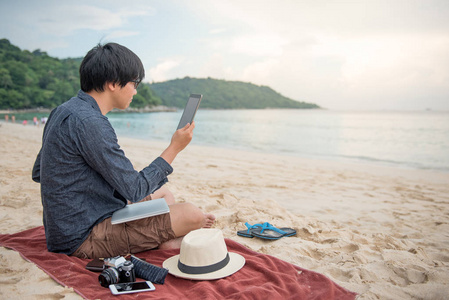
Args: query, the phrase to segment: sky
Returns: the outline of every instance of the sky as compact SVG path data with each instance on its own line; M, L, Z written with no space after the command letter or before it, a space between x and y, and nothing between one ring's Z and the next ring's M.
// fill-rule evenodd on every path
M188 1L168 0L161 1L143 0L96 0L59 1L49 0L0 0L0 39L5 38L23 50L33 51L39 49L57 58L82 57L98 43L116 42L129 48L141 58L145 68L147 82L157 82L186 77L210 78L249 82L270 87L285 96L295 100L315 103L324 108L336 110L449 110L449 0L361 0L357 1L289 0L192 0Z

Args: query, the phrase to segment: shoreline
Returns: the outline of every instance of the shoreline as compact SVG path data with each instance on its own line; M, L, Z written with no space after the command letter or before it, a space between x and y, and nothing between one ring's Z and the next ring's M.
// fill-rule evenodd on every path
M339 130L345 132L346 126L332 132L328 129L315 137L315 142L308 142L304 143L300 140L292 142L284 137L275 139L265 135L266 140L278 141L270 143L264 143L262 139L253 138L247 143L241 133L236 135L229 131L223 129L223 134L216 136L206 131L199 125L197 135L191 143L200 146L231 149L260 153L270 153L278 155L339 162L344 164L349 163L360 163L369 166L382 166L412 170L425 170L449 173L449 158L444 151L448 145L444 135L449 124L440 116L437 123L445 122L439 127L435 127L436 132L434 137L428 134L425 138L410 139L411 136L420 134L415 127L413 133L409 133L402 143L395 144L395 140L370 139L360 138L360 145L356 139L339 138ZM167 120L171 120L173 112L164 106L151 110L156 113L163 113L153 115L149 112L137 111L133 112L123 111L115 111L108 115L110 121L116 129L118 135L126 135L131 138L140 139L146 137L150 143L155 139L167 138L170 132L157 129L148 120L154 117L166 121L163 117L167 117ZM35 117L39 119L48 116L48 113L30 112L16 115L16 123L22 123L22 119L27 119L28 123ZM372 151L381 142L389 143L389 148ZM420 122L431 117L419 115ZM248 127L250 131L254 123L248 122ZM308 124L305 131L313 131ZM339 118L334 111L330 116ZM334 142L323 142L327 134L327 141L331 140ZM0 123L4 117L0 116ZM149 128L148 134L145 128ZM252 136L258 135L252 132ZM435 144L435 140L440 142ZM406 118L408 122L412 121Z
M118 109L114 109L111 113L137 113L160 112L171 112L176 111L179 109L174 107L160 106L152 106L154 107L134 108L130 107L126 109L122 110ZM0 115L13 114L39 113L48 113L48 114L54 109L46 108L32 108L28 109L7 109L0 110Z
M400 168L294 157L194 145L190 144L173 163L174 171L167 184L179 202L192 202L204 211L215 214L217 218L215 227L221 229L225 236L255 251L271 255L305 268L325 275L343 287L360 294L359 299L444 299L449 289L449 197L449 174L422 170L405 170ZM14 233L42 225L42 209L39 185L31 181L31 169L40 147L43 127L2 122L0 127L1 199L0 213L1 233ZM62 287L34 265L22 259L17 252L0 247L0 282L4 283L0 292L4 298L19 297L25 298L54 297L70 299L81 299L71 289ZM138 140L119 136L119 143L138 171L142 169L162 152L169 142ZM245 229L244 222L252 223L269 222L278 227L291 227L297 230L297 236L271 241L238 237L235 231Z
M380 169L378 168L395 169L405 171L419 171L444 175L449 175L449 167L445 167L436 169L429 167L418 167L404 163L400 163L377 160L365 160L355 157L340 157L320 156L286 152L282 152L278 153L248 148L238 148L240 149L218 145L208 145L200 143L196 143L195 138L189 146L190 147L199 147L208 148L212 151L215 149L226 151L232 151L248 153L253 153L256 155L272 155L307 161L314 161L326 164L347 165L352 165L355 167ZM142 139L137 137L133 137L117 134L118 137L124 139L136 140L151 143L162 143L162 148L165 143L168 145L168 141ZM10 120L7 122L0 118L0 124L9 124L33 127L35 126L31 123L24 125L18 120L14 123ZM142 113L136 111L132 112L120 111L114 111L111 113ZM151 112L169 112L169 110L155 110ZM38 128L44 127L44 124L39 123ZM0 116L2 113L0 110Z
M264 155L272 155L308 161L314 161L326 164L326 163L340 165L353 165L354 167L369 168L383 168L396 169L406 171L420 171L441 174L449 174L449 167L445 167L436 169L429 167L419 167L403 163L391 162L380 160L361 159L356 157L352 158L348 157L338 157L310 155L287 152L266 152L261 150L246 148L248 149L239 149L217 145L207 145L199 143L198 144L193 141L190 146L206 147L205 148L226 150L240 152L238 151ZM151 143L160 141L142 139L143 141L147 141ZM125 137L131 139L140 140L139 138L131 137Z

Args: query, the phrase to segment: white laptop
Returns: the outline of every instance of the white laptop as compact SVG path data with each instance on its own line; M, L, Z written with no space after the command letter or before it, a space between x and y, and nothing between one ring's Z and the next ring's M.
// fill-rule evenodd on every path
M158 215L168 213L170 212L169 207L166 202L164 198L157 199L135 203L126 205L124 208L114 212L111 219L111 224L118 224Z

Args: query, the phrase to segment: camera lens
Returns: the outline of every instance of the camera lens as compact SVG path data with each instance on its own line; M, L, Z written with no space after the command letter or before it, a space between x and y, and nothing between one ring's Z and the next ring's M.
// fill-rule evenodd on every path
M119 275L116 269L111 267L104 270L102 272L99 276L99 281L102 287L109 287L109 285L118 283L119 281Z

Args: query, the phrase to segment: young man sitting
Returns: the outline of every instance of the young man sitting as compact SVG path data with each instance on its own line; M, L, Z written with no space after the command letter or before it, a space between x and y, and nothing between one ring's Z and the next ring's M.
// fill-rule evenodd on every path
M81 89L76 97L72 98L52 111L45 127L43 135L42 146L34 165L32 175L33 180L41 184L41 195L43 207L43 218L48 250L84 258L109 257L139 252L157 247L164 248L179 247L182 237L193 230L205 227L211 227L215 218L212 214L205 214L197 207L189 203L175 203L173 195L163 185L168 181L167 176L173 172L171 164L179 152L189 144L193 136L194 122L175 132L168 147L150 164L138 173L119 146L115 132L105 115L114 108L123 109L128 107L137 91L137 86L145 76L143 66L137 55L125 47L114 43L99 45L88 52L80 65L80 77ZM111 214L124 207L128 202L136 202L165 197L171 213L115 225L111 225Z

